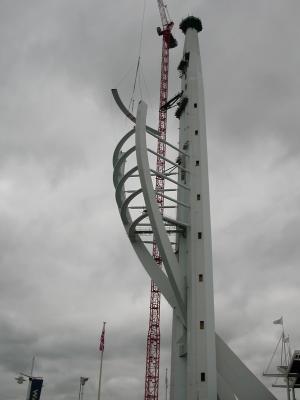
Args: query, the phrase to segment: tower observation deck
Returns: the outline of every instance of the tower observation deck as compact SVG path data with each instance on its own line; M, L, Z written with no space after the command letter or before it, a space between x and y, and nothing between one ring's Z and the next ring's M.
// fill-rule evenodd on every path
M140 101L136 117L129 112L122 102L116 89L111 90L120 109L134 123L134 127L122 138L116 147L113 157L114 172L113 177L116 194L116 199L122 221L130 241L140 261L173 310L170 400L275 400L273 394L258 380L215 332L210 210L204 96L198 35L202 28L201 20L194 17L188 17L181 22L180 27L185 36L183 54L178 66L181 82L181 96L177 104L176 116L179 120L179 145L175 145L161 138L156 130L146 125L147 106L144 101ZM164 197L164 214L161 213L156 201L155 178L160 174L153 165L157 152L151 146L153 139L161 141L166 145L167 153L164 157L167 166L162 176L166 184L160 194ZM164 268L159 268L153 259L151 249L153 242L157 244Z

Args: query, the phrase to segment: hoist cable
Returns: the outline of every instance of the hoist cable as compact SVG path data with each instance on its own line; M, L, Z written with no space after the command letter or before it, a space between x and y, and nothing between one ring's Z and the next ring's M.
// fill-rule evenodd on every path
M120 84L124 81L133 69L134 67L134 65L132 65L122 77L115 86L117 88L119 88Z
M168 10L167 5L164 5L166 13L168 20L168 21L172 21L171 20Z
M129 111L131 106L134 101L134 96L137 80L138 74L140 63L140 56L139 56L136 69L134 82L133 89L129 104Z
M142 42L143 42L144 26L145 13L146 5L146 0L144 0L143 7L142 18L140 31L140 35L139 50L139 58L141 54Z
M133 110L133 105L134 101L133 100L134 98L137 81L139 79L138 83L139 85L140 95L142 98L142 93L141 89L139 71L141 60L141 54L143 38L144 27L144 23L146 4L146 0L144 0L143 5L142 18L140 32L139 48L137 65L136 70L133 87L133 89L128 108L132 107L132 112Z
M140 72L138 75L138 81L139 89L140 97L142 100L143 96L141 81L141 69Z

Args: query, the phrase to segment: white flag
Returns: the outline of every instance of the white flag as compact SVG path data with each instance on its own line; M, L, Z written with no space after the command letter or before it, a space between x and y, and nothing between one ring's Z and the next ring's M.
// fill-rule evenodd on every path
M273 324L278 324L283 325L283 317L282 317L278 319L274 321L273 320Z

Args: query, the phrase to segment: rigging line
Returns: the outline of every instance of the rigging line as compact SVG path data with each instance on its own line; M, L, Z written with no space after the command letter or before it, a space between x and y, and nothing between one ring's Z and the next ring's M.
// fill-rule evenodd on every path
M140 63L140 57L139 55L138 59L135 75L134 83L133 88L132 94L130 100L128 109L129 107L129 110L133 102L134 96L137 80L138 74Z
M276 352L277 352L278 347L282 339L282 335L281 335L276 346L274 351L272 355L269 363L268 364L266 369L265 370L266 373L268 371L270 367Z
M148 102L150 103L149 105L151 110L154 111L154 107L152 102L149 88L146 81L145 75L143 69L143 65L141 65L141 72L140 70L142 81L143 79L143 83L146 93L146 94L148 98Z
M283 364L283 357L284 343L283 338L284 340L284 332L282 335L281 351L281 356L280 361L282 366Z
M164 5L169 22L170 20L171 22L171 20L168 10L167 5Z
M139 73L138 77L138 81L140 96L141 100L143 97L142 89L141 80L141 73Z
M139 50L139 57L141 56L142 42L143 42L144 26L145 13L146 5L146 0L144 0L143 5L142 18L140 31L140 35Z
M176 170L177 166L172 166L170 167L166 169L165 168L165 172L172 172L175 168Z
M134 67L134 65L132 65L123 76L115 86L117 89L119 86L123 81L129 74L132 70Z
M129 110L131 105L132 105L136 87L137 80L138 78L138 82L140 91L141 98L142 96L141 92L140 77L139 71L141 60L141 55L143 38L144 26L145 13L146 5L146 0L144 0L143 5L142 18L140 31L139 50L138 55L138 59L135 76L134 81L133 89L131 97L129 104Z
M144 0L143 5L142 18L140 32L139 52L139 62L141 58L142 47L144 31L145 9L146 11L146 0ZM141 81L141 75L139 72L138 77L138 82L140 94L140 97L143 98L142 92Z

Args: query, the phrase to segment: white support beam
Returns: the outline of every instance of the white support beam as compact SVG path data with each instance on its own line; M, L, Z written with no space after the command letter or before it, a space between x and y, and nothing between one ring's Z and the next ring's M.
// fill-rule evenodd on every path
M217 384L218 400L236 400L236 398L230 386L223 378L219 373L217 376Z
M138 168L140 176L140 180L143 191L146 207L152 226L154 236L168 276L176 298L179 304L184 304L183 288L179 286L181 271L179 270L179 266L177 260L165 229L162 217L156 202L155 193L153 188L147 152L145 129L146 124L147 104L140 100L137 113L136 130L136 153ZM183 312L186 312L183 307Z
M216 346L217 370L220 375L231 388L238 398L240 400L276 400L275 396L262 384L259 380L245 365L221 338L216 334Z

